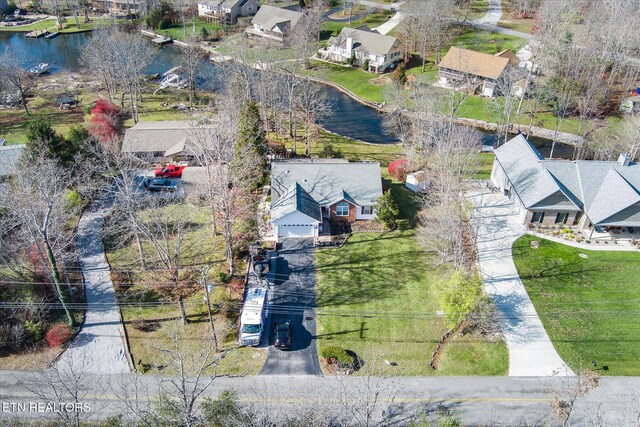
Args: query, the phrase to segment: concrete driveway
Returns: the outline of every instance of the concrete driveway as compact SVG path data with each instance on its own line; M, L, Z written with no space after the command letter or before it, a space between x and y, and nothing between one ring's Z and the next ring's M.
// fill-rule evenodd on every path
M110 201L101 205L97 203L84 212L79 222L77 240L80 267L84 276L87 307L85 321L79 333L59 359L58 365L62 370L71 369L75 372L106 373L124 373L130 371L123 330L118 309L115 292L110 276L110 269L105 256L101 236L101 230L104 219L110 209Z
M487 13L482 17L473 21L474 24L496 26L500 19L502 15L501 2L500 0L489 0L488 9Z
M316 291L315 269L313 239L284 239L278 257L275 261L274 274L270 274L269 281L271 285L269 301L269 315L266 327L269 332L268 339L268 356L259 375L322 375L316 349L316 324L315 313ZM292 349L285 351L273 348L274 336L273 329L276 322L285 319L290 320L292 325Z
M479 266L485 282L485 290L493 299L496 305L500 323L509 351L509 376L536 376L575 375L563 361L557 353L550 340L519 276L512 257L512 246L514 241L526 233L526 229L520 222L512 204L508 198L498 193L485 192L470 195L476 207L475 218L479 222L477 245Z

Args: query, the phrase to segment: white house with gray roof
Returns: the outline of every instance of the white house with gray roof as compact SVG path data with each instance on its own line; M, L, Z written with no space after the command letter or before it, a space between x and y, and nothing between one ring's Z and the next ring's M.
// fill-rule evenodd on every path
M25 148L24 144L15 145L0 146L0 180L3 180L15 174L17 170L17 166L20 158Z
M317 237L324 226L331 222L352 223L356 221L369 221L375 219L374 205L382 194L382 182L379 164L370 162L350 162L333 159L312 159L304 161L279 161L271 164L271 195L270 222L274 237L278 240L284 237Z
M198 3L198 15L207 18L212 18L216 20L222 20L231 24L236 23L238 17L242 17L251 16L256 14L259 6L257 1L251 0L214 0L212 1L203 1Z
M296 25L302 16L302 13L293 10L266 5L262 5L252 20L252 26L246 29L246 32L251 35L255 35L279 41L284 41L285 37L289 35Z
M319 50L319 55L323 59L335 62L344 63L348 62L355 57L356 64L362 66L368 59L368 71L375 72L384 72L394 67L398 62L402 60L404 53L399 42L395 37L384 35L372 30L367 26L363 26L358 28L350 28L344 27L338 36L330 38L326 47Z
M578 225L584 229L599 227L612 230L640 228L640 165L631 161L627 155L622 154L618 161L562 160L545 160L540 153L521 134L494 151L495 157L490 180L512 200L519 211L524 224L538 223Z

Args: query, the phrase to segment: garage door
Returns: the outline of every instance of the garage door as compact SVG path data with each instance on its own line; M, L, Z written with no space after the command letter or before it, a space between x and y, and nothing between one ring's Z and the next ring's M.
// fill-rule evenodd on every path
M314 237L314 225L278 225L278 237Z

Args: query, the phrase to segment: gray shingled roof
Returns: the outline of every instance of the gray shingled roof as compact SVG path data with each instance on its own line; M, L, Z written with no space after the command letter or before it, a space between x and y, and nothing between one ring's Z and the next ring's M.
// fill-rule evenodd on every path
M271 178L272 200L276 201L297 183L320 205L329 205L345 198L344 192L350 201L360 206L373 206L382 194L380 167L379 163L347 163L341 162L333 163L308 161L310 162L274 162L271 167Z
M294 27L302 16L300 12L275 7L268 5L262 5L252 20L252 24L256 24L261 25L265 30L270 30L277 25L285 22L290 21L290 28Z
M287 191L276 200L271 206L270 212L271 218L274 221L296 211L301 213L319 222L322 222L321 209L319 205L299 183L295 182L288 191Z
M352 37L354 44L353 48L357 51L383 56L392 51L397 39L391 36L383 35L379 33L371 31L367 31L362 29L344 27L341 31L339 37L333 37L329 40L329 44L333 44L335 45L339 43L341 47L345 47L347 38Z
M495 150L496 158L511 181L514 189L528 209L557 209L572 204L584 211L593 224L602 225L640 226L640 164L632 163L626 166L614 161L591 161L543 160L542 156L521 135L514 138L504 145ZM565 200L559 194L566 196Z
M140 122L125 132L122 148L122 152L133 153L140 153L167 152L169 149L170 156L193 146L193 140L196 136L195 123L187 121L160 121L158 122Z
M5 177L14 174L16 170L16 166L23 151L26 146L22 144L18 145L2 146L0 148L0 177Z

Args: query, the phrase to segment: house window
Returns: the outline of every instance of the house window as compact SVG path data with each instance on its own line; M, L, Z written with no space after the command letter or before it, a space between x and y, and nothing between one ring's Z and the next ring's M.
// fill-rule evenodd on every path
M531 223L542 223L544 219L544 212L533 212Z
M349 207L348 203L344 202L341 202L336 205L336 215L339 216L349 216Z
M363 206L362 209L362 214L365 215L371 215L372 213L372 207L370 206Z
M568 217L568 213L558 213L556 216L555 223L558 224L565 224L567 221Z
M251 12L253 11L253 6L251 5L250 4L247 8L248 11Z

